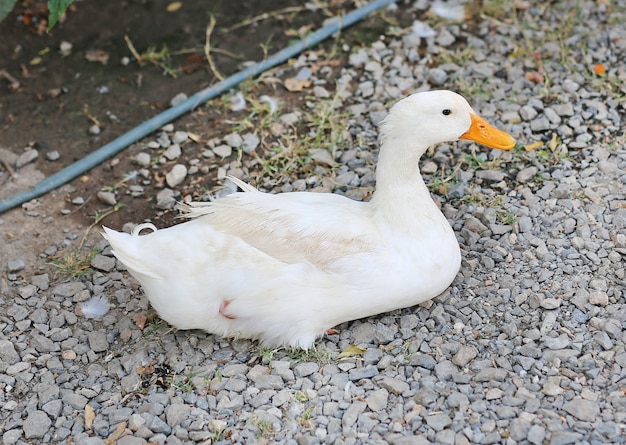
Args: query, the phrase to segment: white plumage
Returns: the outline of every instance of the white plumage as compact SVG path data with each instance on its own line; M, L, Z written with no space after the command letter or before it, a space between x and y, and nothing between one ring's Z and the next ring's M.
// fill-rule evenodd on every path
M210 203L192 203L185 208L190 221L159 231L151 224L140 225L131 235L104 228L104 236L110 243L116 256L141 284L150 301L161 317L179 329L202 329L219 335L260 339L265 345L289 345L307 348L328 329L342 322L414 305L435 297L448 287L460 268L460 249L450 225L432 200L419 172L418 163L423 153L433 144L462 138L476 141L495 148L508 149L514 146L513 138L483 122L462 97L447 90L413 94L394 105L382 125L376 190L370 202L358 202L338 195L300 192L274 195L263 193L236 179L242 191ZM147 227L152 233L139 235Z

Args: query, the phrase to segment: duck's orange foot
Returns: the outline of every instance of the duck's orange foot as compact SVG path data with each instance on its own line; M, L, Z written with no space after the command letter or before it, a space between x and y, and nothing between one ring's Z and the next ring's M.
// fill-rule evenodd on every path
M226 313L226 310L231 301L227 300L223 300L221 304L219 309L219 313L223 316L228 319L235 319L236 317Z
M325 331L326 335L332 335L339 334L340 332L340 331L334 328L331 328Z

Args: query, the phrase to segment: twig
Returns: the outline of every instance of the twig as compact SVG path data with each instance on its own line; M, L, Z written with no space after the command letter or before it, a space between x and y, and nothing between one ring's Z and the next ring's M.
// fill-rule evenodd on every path
M141 55L138 53L129 37L125 34L124 38L130 51L135 58L139 64L140 66L144 63L143 62Z
M5 70L3 69L1 70L0 71L0 76L9 82L9 87L8 87L10 91L16 91L20 86L20 82L14 77Z
M18 178L17 177L17 175L13 169L10 165L5 159L1 159L0 161L5 168L9 173L12 179Z
M104 125L93 115L89 112L89 108L87 104L85 104L83 110L83 112L87 118L97 126L102 128Z
M108 210L101 214L96 213L94 220L94 222L89 225L86 230L78 246L78 250L82 249L82 248L87 237L91 230L97 225L105 218L110 215L120 210L124 205L123 203L117 203L116 205Z
M250 25L254 23L287 14L295 14L306 11L311 10L311 8L306 6L294 6L290 7L287 7L273 11L264 13L238 23L228 28L220 30L224 33L230 32L239 28ZM339 7L353 0L339 0L335 2L324 2L314 0L311 2L328 16L332 15L328 7ZM359 6L359 2L355 2L357 7Z
M296 6L292 7L288 7L280 9L270 12L266 12L257 16L245 20L228 28L222 30L221 32L230 32L239 28L264 20L274 17L289 13L296 13L301 12L307 10L307 7L303 6Z
M81 209L90 201L92 197L90 195L85 201L76 208L69 213L63 216L67 216L73 214Z
M213 59L211 55L211 51L210 38L215 26L216 22L215 16L211 15L210 20L208 26L207 24L204 50L205 56L212 72L220 81L224 79L223 75L218 71L214 63Z

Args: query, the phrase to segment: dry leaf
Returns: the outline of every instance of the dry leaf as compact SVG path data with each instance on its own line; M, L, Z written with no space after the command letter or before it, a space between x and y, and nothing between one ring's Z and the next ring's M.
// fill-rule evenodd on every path
M543 82L544 78L542 74L536 71L526 72L525 77L526 79L536 84Z
M554 134L551 139L548 143L548 146L551 151L554 152L560 142L560 139L557 134Z
M89 405L85 405L85 410L84 408L85 414L85 427L87 430L91 430L95 419L95 412L93 408Z
M544 143L540 141L538 141L524 146L524 149L527 151L532 151L537 149L543 146Z
M125 342L129 341L130 340L132 336L132 332L130 328L128 327L126 327L120 331L120 339Z
M599 76L604 76L606 73L606 69L604 65L605 64L599 63L594 66L594 73Z
M125 432L127 424L126 422L123 422L119 424L116 428L104 441L106 445L115 445L118 439L122 437L122 436Z
M56 98L62 94L62 89L60 88L51 88L53 89L49 89L47 93L50 98Z
M301 91L307 88L311 85L311 80L303 80L295 78L289 78L284 81L284 85L287 90L291 92L296 92Z
M93 50L88 50L85 55L85 59L88 61L93 62L99 62L105 64L108 62L109 58L109 53L103 50L97 49L91 49Z
M154 373L155 372L154 363L151 363L146 366L144 367L145 366L138 365L136 369L138 375L150 375Z
M204 59L198 55L188 55L185 59L184 63L182 68L185 74L191 74L202 67L204 63Z
M344 359L352 357L361 355L366 352L366 349L357 346L353 344L351 344L345 349L337 356L337 359Z
M174 12L178 10L182 7L182 2L171 2L173 3L169 3L166 8L167 12Z
M135 325L141 330L143 330L147 321L147 315L144 313L139 313L135 318Z
M191 132L187 132L188 138L197 143L201 140L200 136L196 134Z

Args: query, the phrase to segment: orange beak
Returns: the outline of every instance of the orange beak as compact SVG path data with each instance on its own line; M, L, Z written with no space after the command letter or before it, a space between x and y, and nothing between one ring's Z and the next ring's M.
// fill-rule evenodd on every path
M471 125L469 130L459 138L474 141L489 147L501 150L509 150L515 146L515 140L507 133L492 126L479 116L475 114L471 114Z

